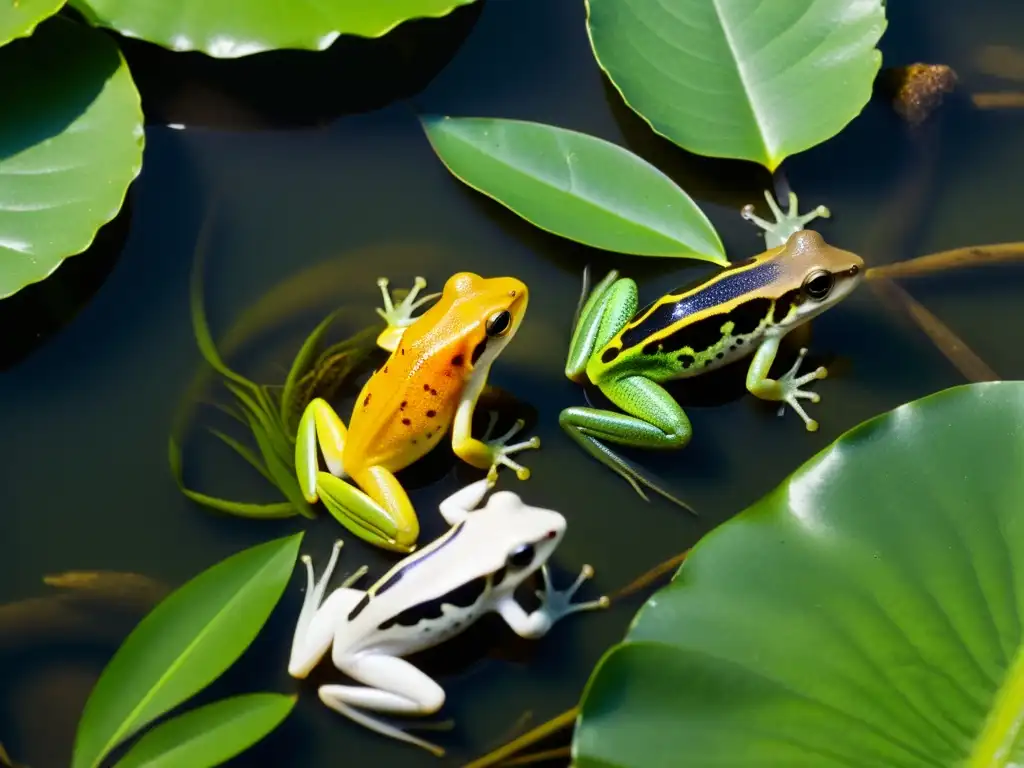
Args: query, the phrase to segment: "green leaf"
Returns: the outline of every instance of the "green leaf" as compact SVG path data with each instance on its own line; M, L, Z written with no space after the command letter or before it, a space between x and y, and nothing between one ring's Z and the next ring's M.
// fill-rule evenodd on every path
M255 744L276 728L292 710L297 697L271 693L257 693L237 696L206 705L161 723L143 736L115 766L115 768L209 768L223 763Z
M294 401L296 388L302 377L306 375L316 362L325 333L340 313L336 311L325 317L308 336L294 359L286 379L281 397L282 409L282 421L289 430L294 424L297 429L297 424L293 420L291 412L291 405Z
M1024 759L1024 472L1024 381L959 386L910 403L857 426L806 463L773 492L699 542L673 580L642 607L626 639L601 660L586 690L573 746L576 768L724 766L813 768L962 766L972 768L1020 765Z
M186 497L209 508L233 515L257 519L281 519L295 516L297 511L291 502L285 502L262 504L233 501L208 495L188 488L184 484L182 469L182 457L179 443L172 434L168 446L168 454L171 471L179 488Z
M128 188L141 170L144 135L140 98L125 61L110 36L64 18L53 17L39 25L32 37L18 39L0 48L0 114L4 115L0 125L0 298L5 298L51 275L65 258L87 250L100 227L113 219L122 207Z
M813 147L838 133L866 106L882 55L875 47L887 25L882 0L788 0L774 3L754 0L587 0L589 37L598 62L627 103L659 133L689 151L702 155L755 161L774 171L786 157Z
M296 0L284 4L275 0L175 0L71 0L70 4L94 24L112 28L129 37L139 38L176 51L198 50L217 58L235 58L273 49L325 50L342 34L373 38L382 36L403 22L417 18L442 17L474 0Z
M72 768L96 768L110 751L141 728L206 687L221 674L243 653L264 625L290 579L303 533L299 533L244 550L205 570L160 602L129 635L102 673L87 702L76 734Z
M0 46L4 45L15 38L31 35L38 23L56 13L64 4L64 0L5 0L0 5Z
M209 365L223 378L235 383L240 387L255 395L259 388L255 383L239 374L225 364L217 349L205 317L203 284L202 279L207 249L213 221L213 216L207 216L198 234L193 266L190 276L190 311L195 339L202 355Z
M577 132L538 123L515 120L425 116L420 118L432 147L449 171L464 183L494 199L543 230L598 248L637 255L690 257L727 265L724 248L714 227L690 197L654 166L616 144Z
M274 485L274 480L261 457L256 455L252 450L234 438L219 430L212 428L208 428L209 432L218 438L232 449L252 466L270 483Z

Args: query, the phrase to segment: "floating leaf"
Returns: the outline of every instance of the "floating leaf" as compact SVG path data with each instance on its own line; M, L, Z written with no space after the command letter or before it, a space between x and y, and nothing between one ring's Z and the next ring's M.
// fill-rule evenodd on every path
M744 0L587 0L589 37L598 62L628 104L658 132L689 151L703 155L755 161L774 171L786 157L813 147L838 133L862 110L870 98L873 82L881 66L881 54L875 47L887 25L882 0L787 0L781 3Z
M658 169L620 146L592 136L540 123L502 119L431 117L422 117L423 126L434 150L452 174L471 187L496 200L540 228L594 247L635 255L689 257L725 265L729 264L716 230L691 198Z
M0 6L0 47L15 38L30 35L35 29L38 23L56 13L64 4L64 0L5 0Z
M252 746L276 728L293 709L296 697L270 693L258 693L242 695L218 701L185 713L162 723L141 737L122 759L116 763L115 768L208 768L219 765Z
M35 33L0 48L0 114L4 115L0 127L0 298L6 298L30 284L41 281L56 270L64 258L86 251L100 227L115 217L141 167L144 136L140 98L123 57L109 35L56 16L40 24Z
M417 18L442 17L474 0L296 0L284 3L267 0L174 0L71 0L70 4L96 25L113 28L125 36L139 38L176 51L197 50L218 58L234 58L274 49L325 50L342 34L374 38L382 36L403 22Z
M207 569L168 596L138 624L103 671L86 704L75 740L72 768L96 768L111 750L156 718L198 692L224 672L252 642L273 610L290 578L303 534L299 533L244 550Z
M588 684L574 741L574 766L581 768L723 766L816 768L1020 765L1024 757L1020 727L1024 700L1024 382L990 382L956 387L908 404L857 426L801 467L777 489L697 544L672 582L642 607L625 641L605 655Z

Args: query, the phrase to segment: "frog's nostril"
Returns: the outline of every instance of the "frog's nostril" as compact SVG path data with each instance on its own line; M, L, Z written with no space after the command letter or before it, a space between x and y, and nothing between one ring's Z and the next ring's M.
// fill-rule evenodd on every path
M556 537L558 533L554 530L549 530L546 536L546 538L551 539Z

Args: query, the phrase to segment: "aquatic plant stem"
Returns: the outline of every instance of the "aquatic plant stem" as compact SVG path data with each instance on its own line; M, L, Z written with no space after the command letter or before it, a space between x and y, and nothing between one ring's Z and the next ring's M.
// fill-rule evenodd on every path
M952 269L973 267L1024 261L1024 242L1010 242L963 247L934 253L901 262L869 268L866 274L866 280L890 279L922 276Z
M488 768L501 764L506 758L510 757L524 748L567 728L574 724L580 708L575 706L540 725L484 756L464 765L462 768Z

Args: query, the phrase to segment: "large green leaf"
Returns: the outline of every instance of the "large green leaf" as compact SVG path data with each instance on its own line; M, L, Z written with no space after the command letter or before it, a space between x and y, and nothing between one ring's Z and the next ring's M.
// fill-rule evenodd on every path
M101 675L86 704L76 735L72 768L95 768L114 747L144 726L202 689L224 672L252 642L273 610L290 578L303 534L299 533L244 550L207 569L168 596L147 615L123 643Z
M224 762L250 747L276 728L291 711L296 701L295 697L272 693L255 693L224 699L201 707L163 722L141 737L122 759L116 763L115 768L210 768Z
M57 12L64 4L64 0L8 0L0 5L0 47L15 38L29 35L33 32L39 22Z
M57 16L40 24L33 35L0 47L0 156L0 299L48 277L66 257L83 252L92 242L99 228L115 217L141 167L144 137L140 98L121 53L108 34Z
M469 186L489 196L542 229L597 248L645 256L681 256L728 265L721 239L708 219L689 196L658 169L616 144L577 132L538 123L507 119L427 117L421 118L432 147L452 174Z
M801 152L835 135L861 111L870 98L873 81L881 65L881 53L874 47L887 27L882 0L645 0L587 0L589 35L597 60L628 104L658 132L688 150L698 154L755 161L774 171L786 157Z
M640 611L626 639L603 658L587 686L574 743L577 768L722 766L814 768L963 766L973 768L1022 765L1024 751L1024 382L991 382L953 388L903 406L854 428L804 465L772 493L698 543L670 585L657 592Z
M456 8L475 0L292 0L286 3L275 0L93 0L70 0L70 4L96 25L110 27L127 36L142 39L176 51L197 50L218 58L235 58L275 49L325 50L342 34L379 38L403 22L414 19L445 16Z

